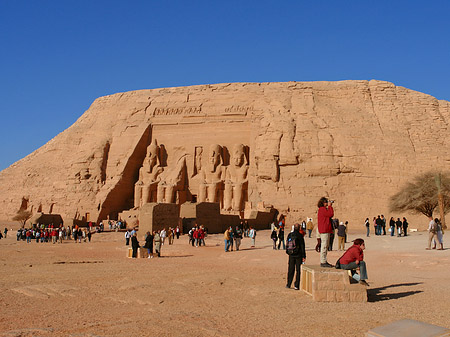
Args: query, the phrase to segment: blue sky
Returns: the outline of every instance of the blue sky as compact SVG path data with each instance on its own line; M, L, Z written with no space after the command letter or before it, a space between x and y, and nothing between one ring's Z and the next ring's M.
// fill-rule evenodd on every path
M0 170L31 153L74 123L97 97L132 90L214 83L288 81L384 80L446 100L450 100L450 1L264 1L194 1L164 1L42 0L36 1L0 0L0 110L2 133L0 151Z

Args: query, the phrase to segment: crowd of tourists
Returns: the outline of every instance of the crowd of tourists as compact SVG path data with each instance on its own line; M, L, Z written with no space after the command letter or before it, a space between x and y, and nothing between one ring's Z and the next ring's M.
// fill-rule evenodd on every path
M76 225L74 226L69 226L65 227L62 225L57 226L52 224L48 225L40 224L34 224L29 228L20 228L17 230L16 237L17 241L25 241L28 243L34 242L39 243L52 242L53 244L62 243L66 240L74 240L75 243L80 242L78 243L89 241L90 243L93 231L92 227L82 228Z
M378 215L377 217L373 217L372 224L374 228L374 232L376 236L383 235L387 234L386 228L390 232L390 236L395 236L399 237L408 235L408 229L409 225L407 220L404 216L401 221L398 217L396 221L393 216L390 218L388 226L386 219L383 215ZM370 235L370 229L371 225L368 217L366 219L364 224L366 228L366 236L369 237Z
M241 244L242 238L247 237L251 239L251 248L254 248L256 245L256 230L252 226L248 226L248 222L244 222L240 221L242 222L234 228L230 226L225 230L224 235L224 240L225 252L233 251L233 247L237 251L239 251Z

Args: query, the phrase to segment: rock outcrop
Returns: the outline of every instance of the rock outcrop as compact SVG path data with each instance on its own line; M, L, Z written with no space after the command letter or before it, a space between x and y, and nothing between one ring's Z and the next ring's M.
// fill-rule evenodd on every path
M337 218L350 220L350 226L362 226L365 218L380 214L388 215L388 198L413 176L433 168L446 169L450 160L449 103L387 82L373 81L260 83L237 83L134 91L98 98L76 123L37 150L0 173L0 219L11 219L20 207L37 211L63 214L64 220L83 217L95 221L116 216L121 212L151 201L178 202L202 200L219 202L224 212L239 212L262 204L271 205L286 215L289 223L315 216L317 200L324 195L336 200L335 207ZM159 171L145 181L140 180L140 171L152 172L149 165L157 165ZM158 158L150 155L157 148Z

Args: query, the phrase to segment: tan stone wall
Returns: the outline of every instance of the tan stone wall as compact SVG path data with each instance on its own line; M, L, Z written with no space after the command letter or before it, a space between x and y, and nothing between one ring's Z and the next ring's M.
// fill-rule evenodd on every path
M448 168L450 137L447 120L450 116L449 102L438 100L428 95L380 81L342 81L335 82L239 83L133 91L99 98L73 125L39 149L0 173L0 219L11 219L19 208L24 198L28 200L28 208L36 212L41 205L42 211L62 214L65 220L89 216L91 220L103 219L134 207L134 187L149 144L155 138L165 151L164 164L169 171L181 156L185 158L187 193L178 195L181 200L199 194L199 180L195 164L196 148L202 147L204 156L212 143L222 146L224 171L230 164L230 152L235 144L244 144L248 150L248 187L244 200L256 205L262 201L287 215L287 225L309 217L315 218L317 200L324 194L336 200L335 207L337 218L350 221L350 227L363 227L364 218L382 214L388 217L408 216L411 228L426 228L427 218L408 214L389 214L388 198L413 176L426 171L431 167L444 169Z

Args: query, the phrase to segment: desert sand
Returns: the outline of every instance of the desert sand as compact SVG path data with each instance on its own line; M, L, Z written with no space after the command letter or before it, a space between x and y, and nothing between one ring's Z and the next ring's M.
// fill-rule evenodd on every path
M16 242L15 231L0 241L0 290L0 336L289 336L363 336L369 329L404 318L420 320L428 323L450 328L450 249L426 251L427 232L416 232L407 237L373 236L367 238L357 231L349 232L349 241L357 237L366 239L365 259L368 265L369 283L367 303L315 303L307 293L285 288L288 257L284 251L273 251L269 231L258 231L255 249L250 249L250 239L244 238L241 251L224 253L223 234L207 236L206 247L195 248L189 245L186 234L170 246L166 243L162 249L163 257L150 259L127 259L124 233L108 232L93 235L92 243L75 244L72 240L61 244ZM316 238L306 238L307 252L307 264L319 264L319 254L314 251ZM334 263L342 252L334 251L329 253L329 261ZM142 232L138 238L143 245Z

